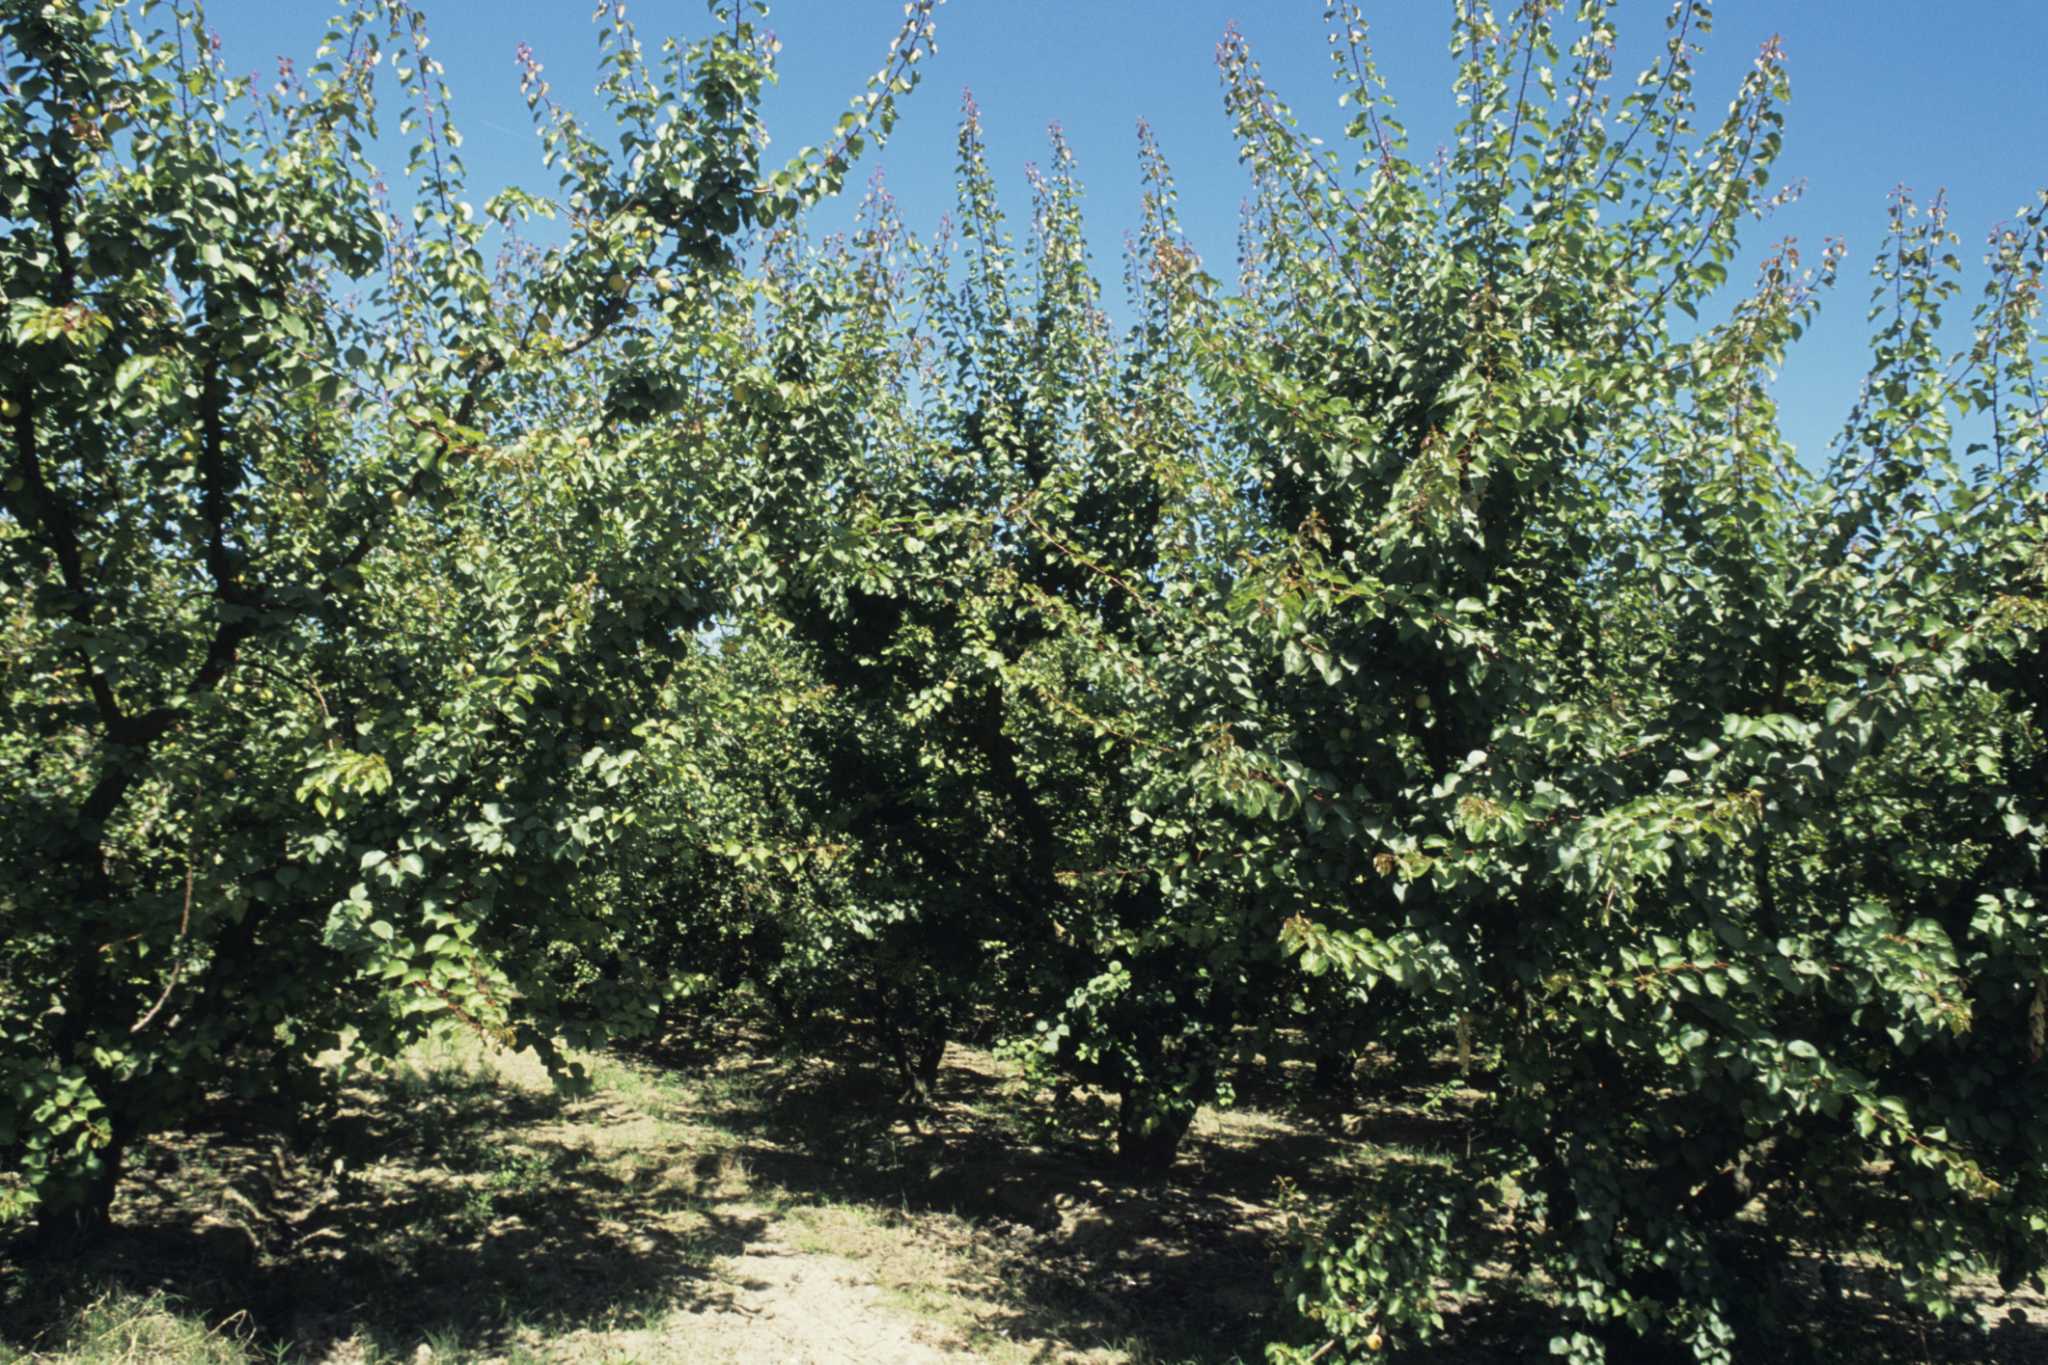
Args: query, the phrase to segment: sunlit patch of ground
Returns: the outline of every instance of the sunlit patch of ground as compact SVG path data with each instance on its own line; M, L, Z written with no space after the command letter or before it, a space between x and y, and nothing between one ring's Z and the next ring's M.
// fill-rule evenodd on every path
M319 1157L293 1157L276 1141L238 1136L226 1110L219 1131L159 1139L142 1152L116 1212L118 1232L87 1258L62 1266L0 1261L0 1362L401 1363L936 1362L1135 1364L1256 1360L1285 1320L1273 1269L1285 1251L1288 1191L1328 1196L1382 1161L1449 1161L1462 1145L1455 1082L1367 1103L1247 1093L1244 1107L1203 1115L1169 1176L1136 1183L1115 1172L1101 1144L1047 1132L1043 1100L985 1051L952 1049L930 1111L913 1117L889 1100L890 1084L853 1060L777 1057L734 1029L683 1052L585 1056L594 1084L585 1098L558 1096L537 1062L451 1039L417 1052L395 1073L358 1087ZM1987 1342L1889 1313L1851 1268L1851 1301L1817 1313L1814 1335L1827 1360L1984 1360ZM1542 1288L1499 1276L1460 1306L1466 1345L1413 1358L1451 1363L1517 1359ZM2048 1360L2048 1318L2035 1298L1987 1301L1985 1314L2001 1320L1988 1359Z

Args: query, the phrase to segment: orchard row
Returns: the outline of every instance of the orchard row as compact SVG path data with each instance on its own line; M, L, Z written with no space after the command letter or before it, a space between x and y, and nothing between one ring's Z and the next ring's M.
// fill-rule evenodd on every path
M1137 1172L1159 1169L1252 1055L1342 1082L1363 1050L1455 1059L1473 1097L1456 1160L1382 1162L1343 1204L1309 1211L1289 1280L1300 1329L1275 1360L1341 1360L1435 1337L1474 1280L1506 1273L1547 1287L1549 1349L1584 1363L1666 1342L1707 1363L1768 1350L1798 1312L1792 1255L1881 1249L1914 1306L1944 1316L1987 1274L2016 1286L2048 1265L2048 894L2042 289L2048 198L1994 232L1981 270L1965 269L1940 207L1895 201L1874 281L1869 379L1828 452L1794 452L1779 433L1770 380L1832 283L1839 254L1776 249L1745 292L1726 287L1746 227L1767 210L1787 83L1767 48L1716 123L1696 111L1691 73L1708 6L1681 0L1650 70L1616 73L1611 2L1456 7L1460 134L1433 164L1412 161L1355 12L1331 10L1333 68L1352 120L1341 152L1309 140L1235 35L1218 61L1252 189L1234 278L1213 276L1181 234L1166 158L1141 136L1145 193L1123 272L1128 327L1112 328L1059 139L1014 226L999 206L971 105L959 132L959 213L921 237L873 190L849 233L814 240L803 216L892 125L934 34L921 2L826 145L772 167L756 113L776 47L753 15L716 4L709 37L652 44L600 5L603 118L579 122L529 59L524 80L556 192L472 194L422 18L400 0L356 0L309 68L262 89L228 74L185 5L69 1L0 5L0 266L8 306L0 563L0 1215L62 1241L104 1220L131 1147L234 1096L316 1145L346 1077L450 1023L540 1054L573 1085L565 1046L660 1032L730 998L758 1002L795 1046L865 1038L919 1105L952 1038L998 1043ZM383 119L416 140L400 196L371 162Z

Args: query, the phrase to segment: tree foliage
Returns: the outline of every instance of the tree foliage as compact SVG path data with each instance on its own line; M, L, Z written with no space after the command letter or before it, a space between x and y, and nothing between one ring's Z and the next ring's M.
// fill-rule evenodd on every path
M98 1215L133 1139L182 1120L223 1086L265 1104L299 1105L356 1056L388 1057L438 1016L552 1050L550 957L603 931L605 862L635 813L609 797L637 755L626 738L717 603L740 466L728 448L753 375L742 361L753 286L740 267L741 236L833 190L863 138L885 134L931 30L919 6L832 147L768 173L756 112L774 40L725 6L713 37L646 56L619 6L599 10L612 146L556 106L534 63L525 84L561 194L468 201L451 105L417 10L364 0L331 26L314 66L265 90L226 73L195 7L151 4L7 4L0 32L8 89L0 166L8 320L4 722L6 879L0 1139L16 1181L0 1192L10 1208ZM402 205L371 162L380 114L413 138ZM567 217L563 244L541 251L511 231L533 216Z
M1301 1327L1276 1360L1346 1359L1436 1337L1482 1277L1543 1284L1551 1352L1588 1362L1663 1342L1706 1362L1770 1348L1797 1312L1789 1257L1882 1245L1909 1302L1938 1317L1985 1271L2010 1287L2044 1272L2044 894L2042 285L2048 197L1992 233L1974 306L1943 206L1896 198L1873 276L1869 377L1829 451L1794 452L1778 429L1773 377L1835 281L1842 251L1777 244L1742 295L1726 288L1749 224L1769 215L1787 90L1782 53L1765 45L1718 122L1699 117L1692 76L1709 6L1678 0L1652 66L1620 80L1613 3L1457 4L1452 29L1463 123L1435 163L1414 162L1354 7L1328 12L1348 150L1309 139L1235 33L1218 50L1225 102L1253 185L1234 282L1213 278L1180 231L1166 158L1141 129L1144 196L1124 264L1127 326L1112 326L1084 228L1078 168L1057 129L1020 232L1002 214L971 100L959 130L958 214L921 238L876 185L847 234L815 241L801 213L891 121L932 30L919 6L830 147L768 171L755 111L774 48L744 12L651 61L616 7L600 7L608 138L559 108L532 61L525 82L562 192L468 204L448 103L414 11L366 2L335 26L319 66L264 93L222 74L189 10L120 4L8 6L5 619L0 1129L13 1208L60 1222L104 1209L125 1146L227 1091L317 1124L333 1079L446 1018L527 1046L680 1027L709 1002L756 998L800 1048L857 1030L920 1105L951 1037L998 1042L1044 1087L1051 1122L1109 1133L1133 1170L1167 1167L1197 1110L1305 1058L1338 1087L1361 1050L1454 1062L1466 1095L1461 1155L1381 1164L1345 1201L1302 1211L1286 1281ZM368 163L381 99L419 139L401 212ZM560 215L560 245L529 245L518 225Z

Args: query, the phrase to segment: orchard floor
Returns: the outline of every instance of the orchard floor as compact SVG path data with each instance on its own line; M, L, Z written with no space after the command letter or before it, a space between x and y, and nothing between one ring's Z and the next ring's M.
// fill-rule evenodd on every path
M1203 1117L1169 1178L1135 1185L1111 1170L1097 1149L1032 1130L1021 1084L987 1053L954 1047L930 1112L913 1125L880 1097L884 1082L856 1065L770 1057L737 1035L709 1037L691 1054L587 1057L595 1087L587 1099L558 1098L534 1060L449 1040L357 1092L328 1165L295 1159L276 1143L205 1132L154 1143L139 1156L107 1243L64 1265L0 1261L0 1362L332 1362L817 1365L857 1362L1221 1362L1257 1360L1283 1317L1272 1269L1284 1246L1288 1190L1339 1184L1363 1162L1423 1159L1455 1140L1456 1121L1428 1103L1349 1114L1248 1106ZM1845 1321L1815 1320L1817 1360L2048 1361L2048 1312L2039 1300L1984 1304L1999 1325L1989 1340L1912 1324L1865 1297ZM1522 1359L1499 1324L1528 1308L1503 1284L1467 1307L1469 1348L1416 1356L1458 1363Z

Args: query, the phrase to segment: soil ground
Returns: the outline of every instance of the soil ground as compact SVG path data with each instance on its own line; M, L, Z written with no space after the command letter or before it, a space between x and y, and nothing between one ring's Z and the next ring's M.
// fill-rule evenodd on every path
M705 1036L692 1054L586 1056L594 1087L585 1099L558 1096L535 1061L450 1039L353 1093L332 1150L316 1162L231 1131L247 1128L224 1110L220 1130L156 1140L143 1152L115 1210L117 1232L88 1256L61 1265L0 1261L0 1362L333 1362L337 1365L827 1363L975 1361L1125 1365L1259 1360L1285 1320L1273 1272L1286 1247L1287 1192L1339 1186L1371 1162L1426 1159L1455 1139L1455 1122L1419 1103L1337 1113L1298 1104L1204 1114L1168 1177L1136 1185L1116 1175L1099 1146L1038 1129L1043 1104L986 1052L951 1049L930 1111L910 1122L879 1075L851 1062L777 1058L735 1035ZM1843 1321L1815 1320L1821 1360L2048 1361L2048 1313L2038 1299L1986 1301L1990 1339L1890 1314L1866 1294ZM1528 1305L1501 1283L1469 1304L1468 1347L1415 1358L1464 1362L1524 1359Z

